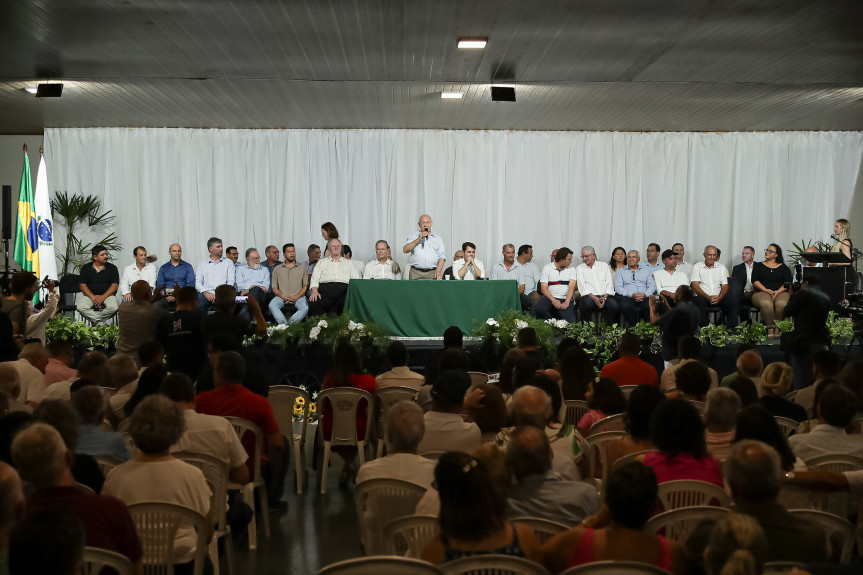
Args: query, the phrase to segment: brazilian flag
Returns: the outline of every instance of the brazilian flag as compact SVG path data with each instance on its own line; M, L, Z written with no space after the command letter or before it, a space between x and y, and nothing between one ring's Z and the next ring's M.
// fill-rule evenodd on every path
M19 263L24 271L31 271L39 278L39 260L37 251L39 246L38 239L38 232L29 161L25 145L23 168L19 192L18 205L18 214L14 250L14 260Z

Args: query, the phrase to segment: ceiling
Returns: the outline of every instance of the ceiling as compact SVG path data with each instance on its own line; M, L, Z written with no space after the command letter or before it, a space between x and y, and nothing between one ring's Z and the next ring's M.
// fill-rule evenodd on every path
M39 133L47 127L368 128L679 131L798 130L863 130L863 2L852 0L355 0L3 0L0 10L0 134ZM23 90L38 80L64 81L62 99L39 99ZM491 102L491 81L516 85L516 103ZM485 50L458 50L455 42L459 36L487 36ZM464 91L463 100L441 101L440 91Z

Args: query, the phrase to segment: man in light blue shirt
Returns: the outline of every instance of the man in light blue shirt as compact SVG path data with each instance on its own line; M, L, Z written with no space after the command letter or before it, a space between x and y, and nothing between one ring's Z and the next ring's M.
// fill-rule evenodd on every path
M409 279L442 279L442 270L446 260L444 244L441 237L431 232L432 220L429 215L423 213L418 222L419 230L409 236L403 248L403 253L410 254L410 264Z
M656 293L652 267L639 267L640 258L638 251L632 250L627 255L627 267L619 270L615 275L614 283L616 295L623 318L632 326L640 319L649 320L649 296Z
M650 243L647 248L646 252L647 260L640 263L638 267L650 269L651 274L664 268L664 264L660 259L661 249L658 243Z
M271 281L270 273L266 266L262 265L259 252L254 248L248 248L245 253L246 264L236 266L235 273L236 287L238 296L247 296L257 301L262 311L268 308L267 299L267 295L270 289Z
M212 236L208 241L207 245L210 256L199 263L195 273L196 277L195 286L198 293L198 306L200 310L206 309L215 299L215 289L220 285L235 285L235 263L223 257L223 244L221 239Z
M491 271L490 280L516 280L523 312L529 310L532 304L530 299L524 293L526 288L523 273L523 267L516 259L515 252L515 248L513 244L505 244L502 250L503 260L495 264Z
M542 296L538 289L541 276L541 272L537 266L533 261L533 249L531 245L525 244L518 247L517 260L522 267L522 274L525 286L524 295L530 299L531 306L535 305Z

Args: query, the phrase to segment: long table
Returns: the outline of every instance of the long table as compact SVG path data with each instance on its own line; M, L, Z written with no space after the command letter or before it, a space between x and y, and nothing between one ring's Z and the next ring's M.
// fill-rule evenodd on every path
M350 280L344 309L357 321L361 322L370 320L387 326L394 335L405 337L441 337L447 328L454 325L459 327L466 333L476 326L478 320L484 321L508 309L521 310L517 285L514 280L478 281L412 280Z

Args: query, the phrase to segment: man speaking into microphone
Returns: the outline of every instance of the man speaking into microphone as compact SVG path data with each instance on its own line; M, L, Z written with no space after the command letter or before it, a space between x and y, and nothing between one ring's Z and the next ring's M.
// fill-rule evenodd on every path
M410 235L403 248L403 252L410 255L410 264L409 279L442 279L442 272L445 261L445 250L443 241L441 237L431 232L433 222L429 215L423 214L420 218L418 224L419 230Z

